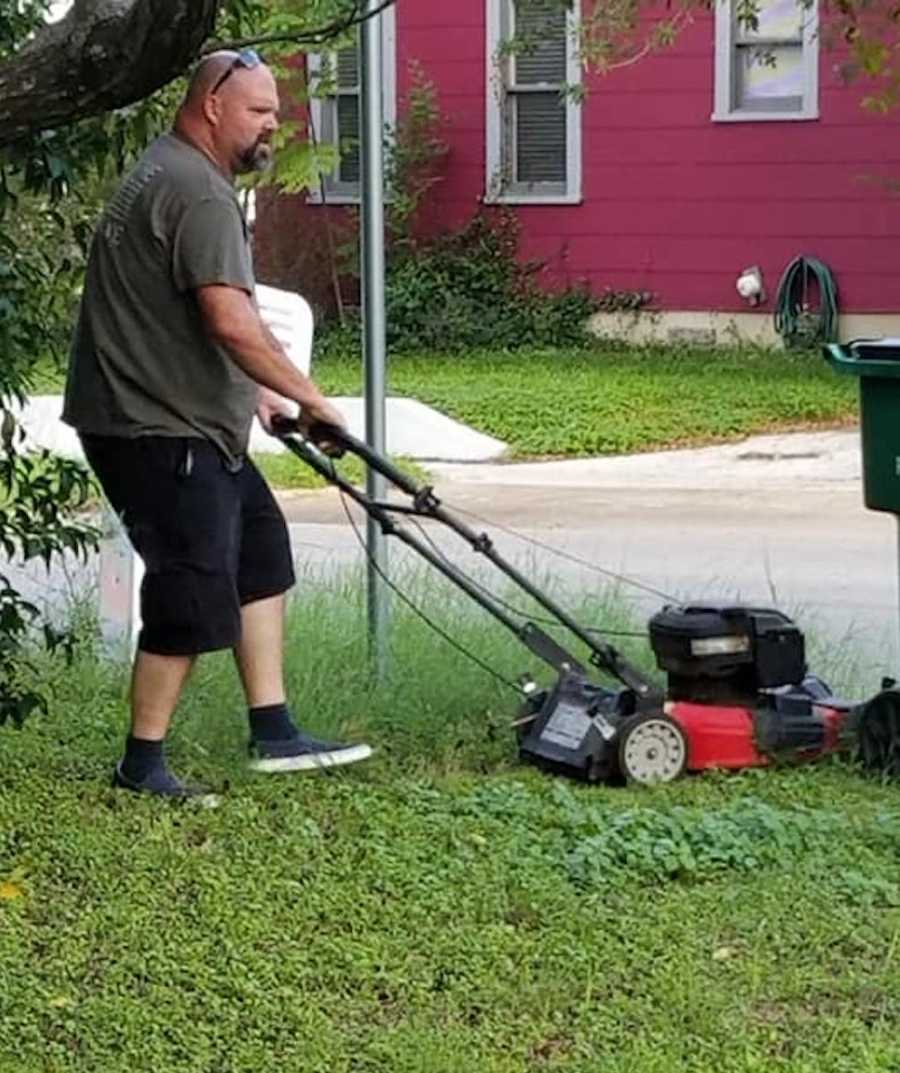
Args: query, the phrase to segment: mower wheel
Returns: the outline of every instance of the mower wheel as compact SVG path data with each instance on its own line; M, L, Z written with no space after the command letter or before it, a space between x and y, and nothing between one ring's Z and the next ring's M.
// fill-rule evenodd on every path
M621 724L618 737L618 755L621 772L628 781L647 784L673 781L685 771L687 760L687 741L681 726L668 716L662 714L642 713L630 717Z

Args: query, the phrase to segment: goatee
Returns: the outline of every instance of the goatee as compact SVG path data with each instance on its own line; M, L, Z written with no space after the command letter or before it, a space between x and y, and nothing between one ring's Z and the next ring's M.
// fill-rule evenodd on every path
M242 153L239 163L238 173L245 174L252 172L264 172L271 167L273 160L273 154L271 145L265 142L258 141Z

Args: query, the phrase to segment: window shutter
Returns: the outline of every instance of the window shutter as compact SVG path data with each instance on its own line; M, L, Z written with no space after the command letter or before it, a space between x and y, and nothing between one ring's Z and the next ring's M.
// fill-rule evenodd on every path
M356 89L359 84L358 53L356 47L349 47L338 51L337 56L337 88L342 89Z
M567 67L567 36L566 13L560 8L535 7L530 5L516 12L516 37L520 50L514 54L512 83L510 93L514 151L514 181L522 183L565 183L567 176L567 126L566 105L563 96Z
M361 168L359 137L359 55L357 46L351 46L338 51L336 61L337 89L336 106L338 143L341 155L338 170L339 182L352 184L360 182Z
M565 83L567 62L566 15L563 10L551 11L527 9L516 16L516 36L522 46L522 51L516 53L514 82L518 85L552 85L561 86Z
M361 168L359 138L359 97L352 94L340 94L336 100L337 112L338 142L341 152L338 175L340 182L356 183L360 181Z
M567 170L566 116L565 103L557 91L546 93L520 93L515 96L516 168L516 180L520 182L565 182Z

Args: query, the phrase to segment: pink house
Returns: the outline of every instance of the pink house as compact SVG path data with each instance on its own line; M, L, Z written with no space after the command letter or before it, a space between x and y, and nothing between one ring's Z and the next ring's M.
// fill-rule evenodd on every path
M437 90L449 152L425 214L426 227L452 227L466 221L483 202L510 204L522 222L522 257L540 259L547 287L587 281L594 290L649 291L656 312L640 330L669 333L683 330L769 336L776 286L786 265L797 255L815 256L831 269L839 289L842 336L900 330L900 198L891 187L900 177L900 114L876 115L861 108L864 86L841 80L838 54L821 44L818 10L800 8L794 0L765 0L757 34L743 32L733 16L733 0L718 0L714 13L698 12L673 45L605 75L582 74L576 59L575 16L520 17L519 34L539 30L531 49L503 57L501 44L516 32L514 0L457 0L452 4L400 0L384 20L385 110L390 121L409 88L410 62L416 61ZM325 216L358 196L358 152L344 140L353 133L358 105L355 59L350 52L339 54L332 93L315 104L313 117L319 138L346 146L339 170L326 181L325 197L262 197L256 224L260 276L327 301L329 269ZM750 265L761 271L765 297L756 305L739 295L735 280ZM581 84L585 93L560 94L560 89ZM308 66L314 75L323 58L311 56Z

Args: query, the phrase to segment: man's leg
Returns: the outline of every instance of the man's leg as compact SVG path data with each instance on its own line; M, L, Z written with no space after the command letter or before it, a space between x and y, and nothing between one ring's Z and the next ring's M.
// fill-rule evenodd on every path
M286 701L283 668L285 593L293 585L294 575L289 538L283 514L256 467L248 460L241 471L242 521L241 547L237 581L241 607L241 638L233 650L248 703L252 759L251 766L257 771L272 772L299 771L350 763L367 758L373 750L366 744L351 745L320 741L298 729Z
M285 704L285 690L283 676L284 618L285 598L284 593L245 604L241 610L241 638L233 651L249 708L265 707Z
M180 782L168 771L163 751L163 744L182 690L196 657L163 655L137 650L133 668L131 688L131 730L126 742L124 755L116 770L115 784L134 790L144 790L172 796L190 796L194 791Z
M234 581L238 547L240 504L234 475L224 468L218 449L201 439L146 436L135 440L84 438L86 453L114 509L122 516L131 541L146 567L141 589L141 631L132 675L131 708L132 724L123 759L116 768L116 782L127 788L172 796L185 796L200 788L185 786L167 770L162 745L183 688L198 654L233 647L241 631L240 607Z
M194 656L168 656L138 650L134 663L131 688L131 733L133 737L148 741L162 741L167 734L172 717L183 687L189 675L195 660Z

